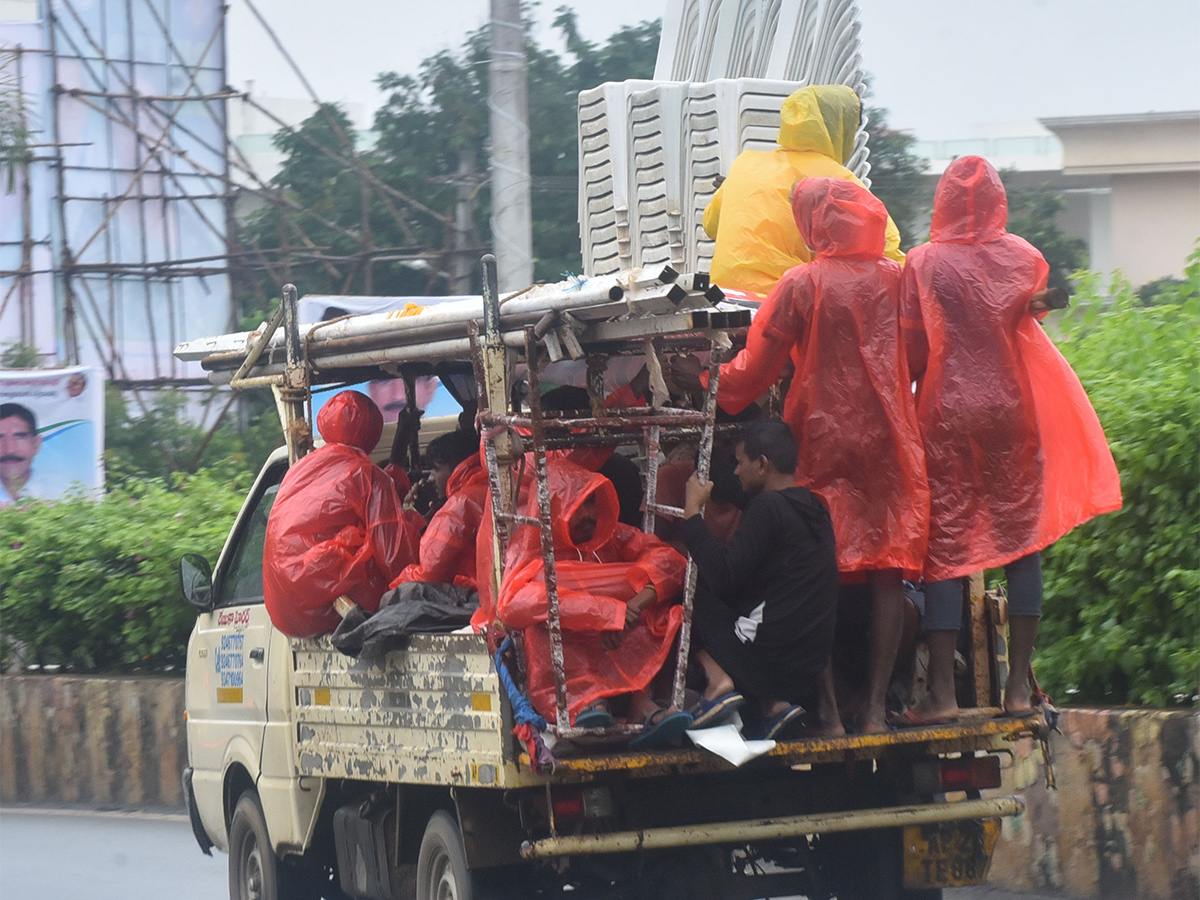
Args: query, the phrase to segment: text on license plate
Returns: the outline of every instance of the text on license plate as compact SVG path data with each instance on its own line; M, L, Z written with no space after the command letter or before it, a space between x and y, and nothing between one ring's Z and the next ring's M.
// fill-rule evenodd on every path
M985 881L991 858L1000 834L1000 819L988 819L905 826L903 831L904 845L904 884L906 888L936 888L980 884Z

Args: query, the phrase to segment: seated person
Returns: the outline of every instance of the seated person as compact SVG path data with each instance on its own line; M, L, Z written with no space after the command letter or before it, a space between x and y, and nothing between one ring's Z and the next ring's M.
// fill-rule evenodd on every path
M838 574L832 523L827 509L809 489L795 486L797 447L789 427L776 419L750 423L736 448L738 480L751 497L733 537L724 545L714 538L699 513L714 485L693 475L687 483L685 517L679 533L700 573L693 617L699 648L696 657L705 671L707 686L693 713L697 726L720 724L748 695L759 701L765 735L769 740L792 734L803 724L804 705L821 695L820 716L836 716L836 708L826 703L825 687L832 684L828 665L834 634L838 588Z
M478 435L473 432L456 431L442 435L430 442L425 455L442 505L433 515L420 541L419 562L406 567L392 585L414 581L449 583L476 589L476 537L479 532L489 489L487 474L480 460Z
M564 652L568 713L577 727L603 727L615 724L604 698L631 694L631 716L646 726L633 745L654 747L679 736L692 722L690 714L657 705L647 690L666 661L681 623L682 608L675 602L682 586L687 561L659 539L619 522L616 491L606 478L558 457L548 463L556 577ZM536 709L553 722L556 707L555 684L550 655L545 567L538 528L527 525L517 528L510 543L497 605L498 618L511 629L523 631L529 696ZM536 491L528 491L524 514L537 516Z
M643 486L640 468L636 462L618 452L612 447L587 447L564 451L565 458L586 468L597 471L611 481L616 489L619 503L619 522L639 528L642 521ZM561 386L545 392L541 397L543 412L563 412L573 410L589 410L590 400L586 389L572 386ZM615 390L606 401L608 408L641 406L647 378L644 367L631 384Z
M402 515L393 480L371 462L369 454L382 436L382 415L370 398L357 391L342 391L330 399L317 414L317 426L327 442L294 463L284 477L268 518L263 557L263 584L266 609L276 627L290 637L311 637L333 631L341 619L332 604L342 594L369 612L375 612L388 585L405 566L417 559L419 534Z

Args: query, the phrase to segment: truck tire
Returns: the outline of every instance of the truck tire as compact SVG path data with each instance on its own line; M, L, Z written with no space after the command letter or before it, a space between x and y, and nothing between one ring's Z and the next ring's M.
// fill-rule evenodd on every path
M466 853L458 825L453 816L443 810L437 810L430 818L425 829L418 854L416 900L474 900L471 873L467 863Z
M260 801L255 791L251 788L243 793L235 806L229 830L229 891L231 900L318 900L321 896L321 889L314 878L277 858L273 851Z

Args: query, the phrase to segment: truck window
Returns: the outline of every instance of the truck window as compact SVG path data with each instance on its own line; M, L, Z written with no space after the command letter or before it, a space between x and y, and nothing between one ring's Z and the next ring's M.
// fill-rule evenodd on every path
M263 581L263 549L268 518L286 469L285 465L273 467L264 482L265 486L251 512L243 521L232 552L229 565L221 576L217 589L216 607L256 604L264 602Z

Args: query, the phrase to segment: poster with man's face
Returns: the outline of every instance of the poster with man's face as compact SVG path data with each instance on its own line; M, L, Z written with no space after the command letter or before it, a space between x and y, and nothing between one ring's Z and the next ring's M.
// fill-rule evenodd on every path
M0 370L0 507L31 501L56 499L72 492L98 496L103 486L104 383L102 371L87 366L48 370Z

